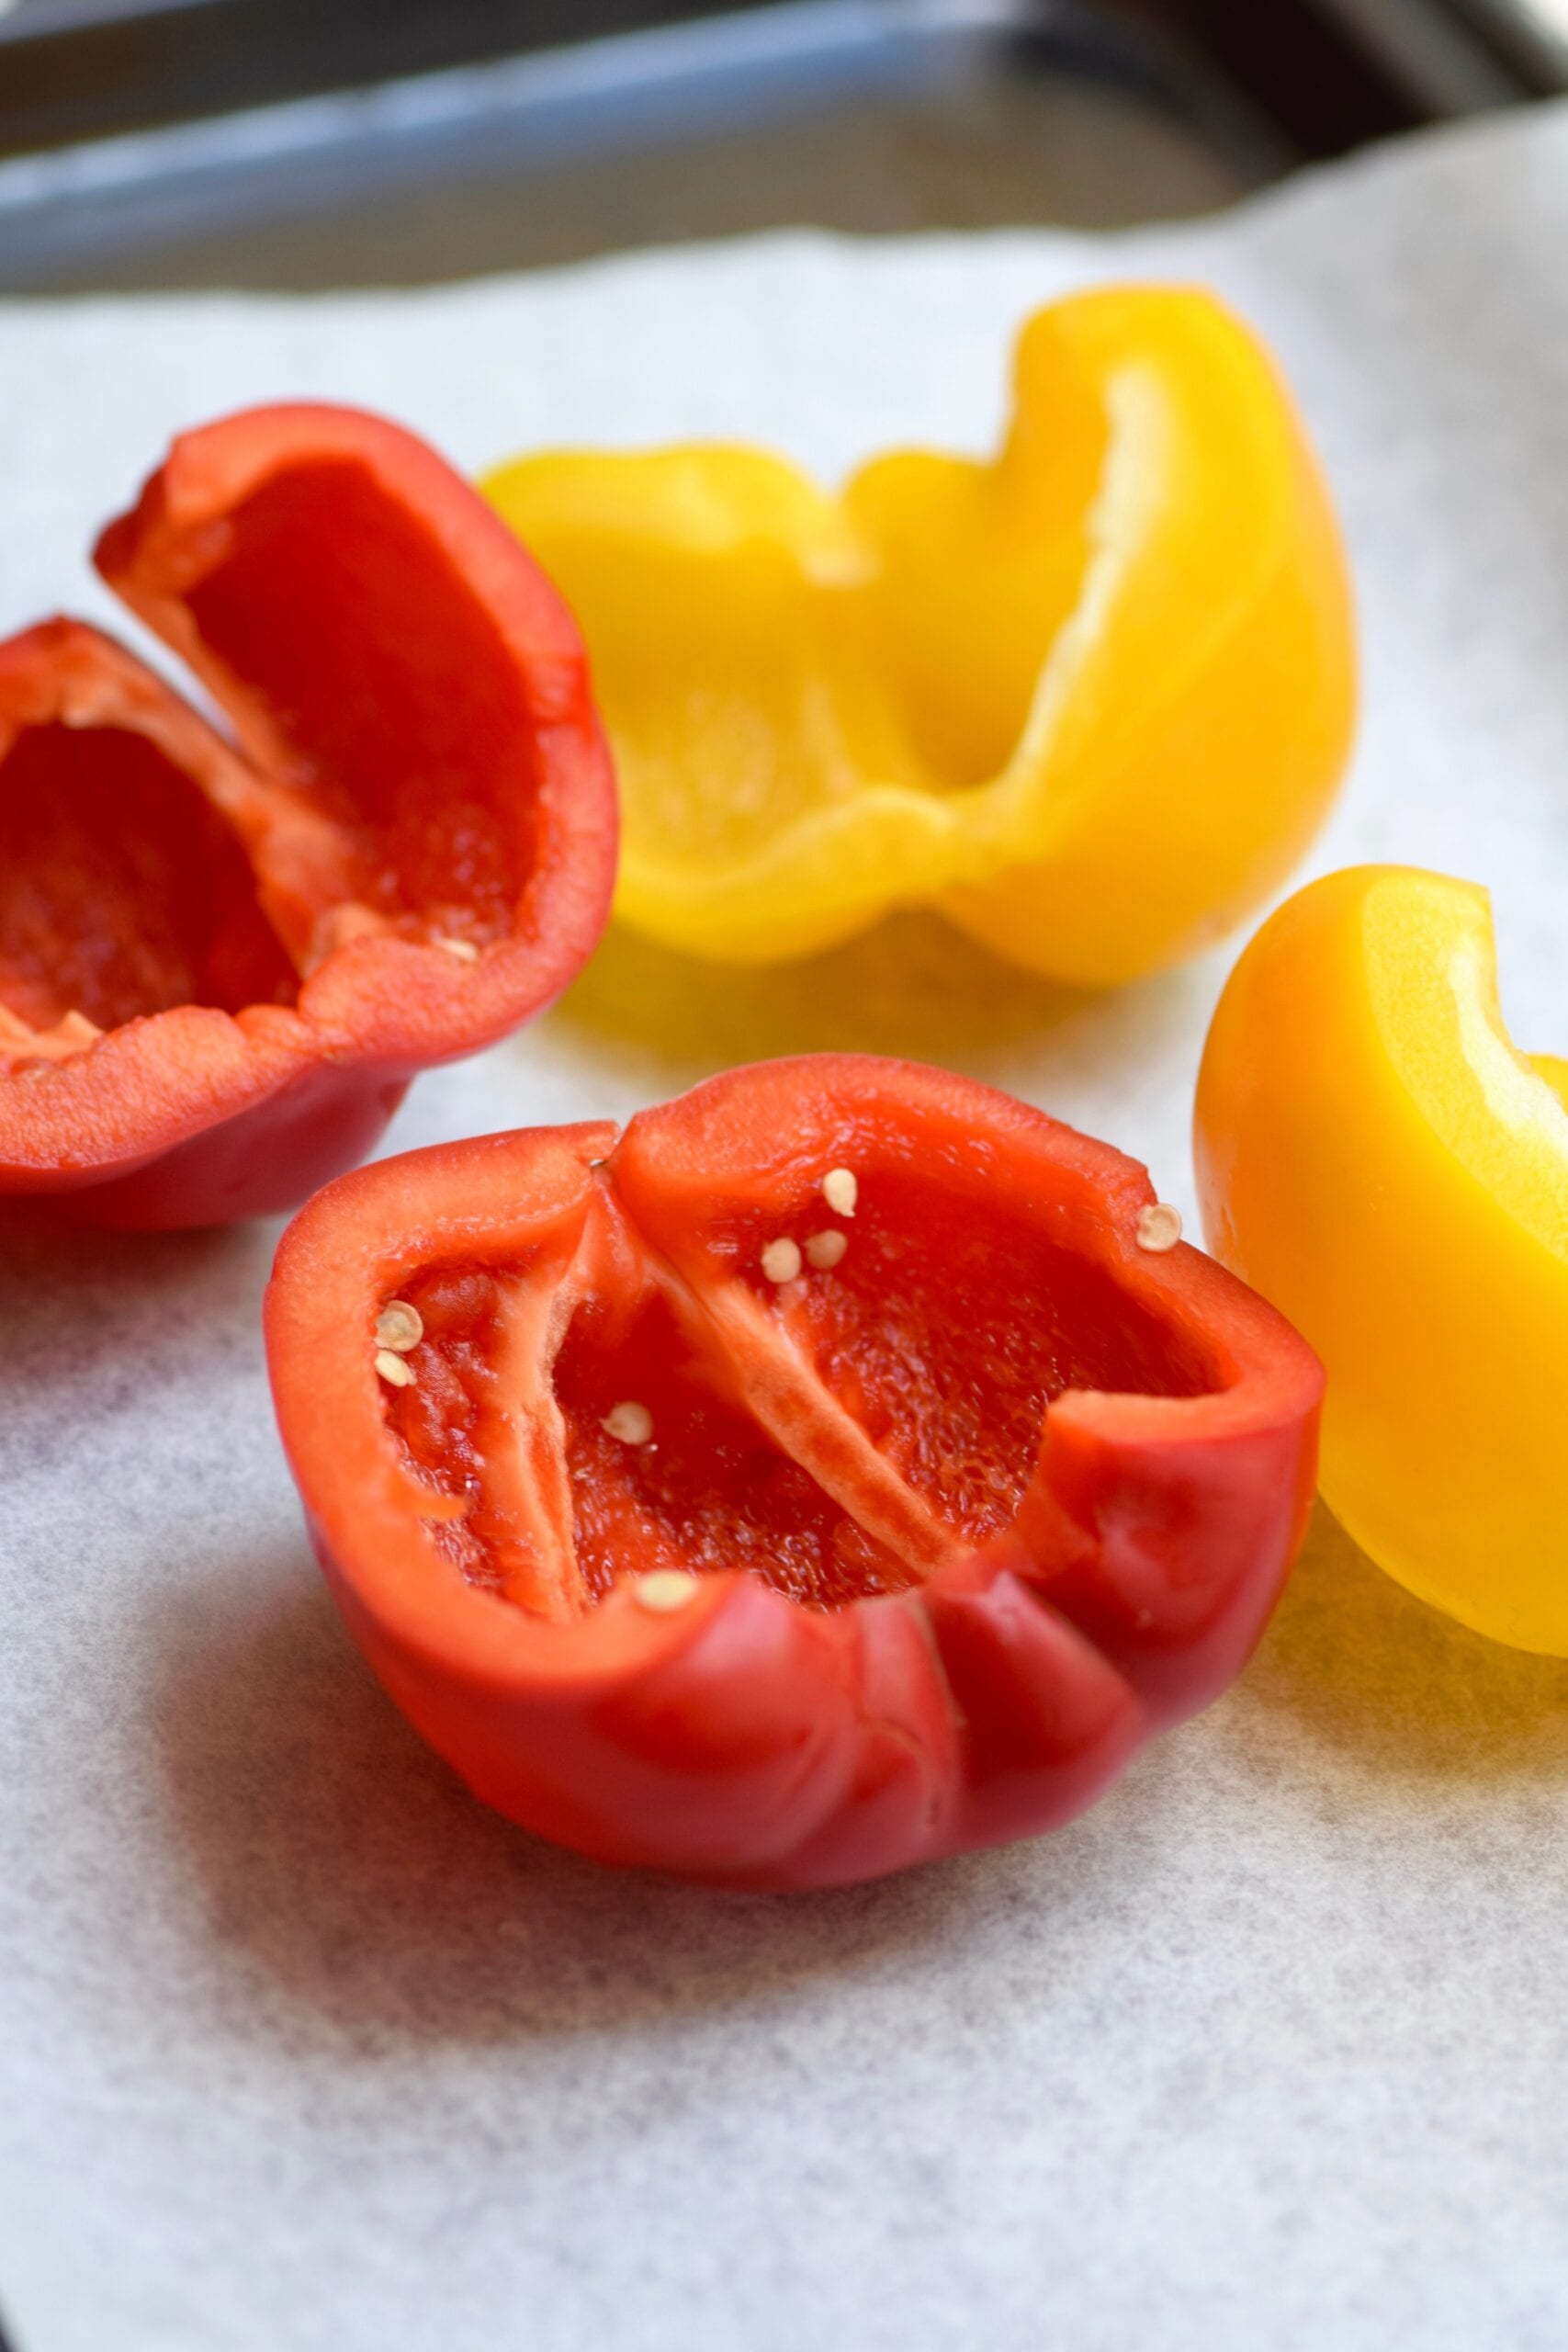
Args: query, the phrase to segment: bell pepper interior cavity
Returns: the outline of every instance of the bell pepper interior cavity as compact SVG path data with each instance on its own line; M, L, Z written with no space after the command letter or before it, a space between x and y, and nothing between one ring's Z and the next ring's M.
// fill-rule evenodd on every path
M290 1204L370 1146L414 1070L490 1043L560 989L589 953L606 913L616 849L614 785L573 623L542 574L451 469L400 429L351 411L308 407L254 411L186 435L96 550L103 576L197 676L235 731L225 736L115 641L77 621L50 621L0 646L0 1190L73 1192L79 1213L130 1224L205 1222Z
M400 1291L423 1321L413 1384L387 1397L388 1421L420 1473L468 1508L437 1530L466 1577L548 1614L572 1614L603 1600L629 1559L647 1569L750 1570L796 1601L827 1606L908 1585L1010 1525L1033 1472L1045 1406L1069 1387L1187 1396L1223 1381L1195 1339L1123 1292L1107 1269L1055 1244L1029 1214L978 1195L955 1218L952 1187L870 1159L851 1241L831 1272L812 1272L803 1249L829 1217L818 1193L765 1206L716 1199L691 1238L702 1254L684 1274L641 1232L619 1200L612 1163L598 1176L571 1259L512 1268L430 1270ZM796 1240L802 1272L781 1286L763 1272L764 1252L779 1238ZM641 1407L649 1437L628 1443L608 1426L623 1405ZM525 1484L505 1429L521 1412L531 1429Z
M291 1003L299 976L258 903L255 878L239 837L190 775L157 744L130 729L71 727L56 721L26 729L16 737L0 767L0 999L20 1041L26 1031L53 1031L73 1012L100 1031L190 1001L233 1012L251 1003Z
M971 1080L874 1057L827 1055L732 1072L629 1124L496 1136L381 1162L326 1189L285 1236L266 1305L269 1356L281 1430L324 1565L350 1624L395 1697L481 1793L520 1820L597 1854L759 1884L825 1883L1052 1825L1087 1803L1143 1736L1213 1696L1249 1655L1295 1551L1312 1493L1319 1367L1274 1312L1192 1249L1139 1245L1152 1189L1135 1163Z
M1284 386L1249 334L1208 297L1189 289L1122 288L1075 297L1037 313L1020 336L1010 429L992 462L909 450L874 458L834 497L777 457L720 444L649 453L543 453L498 468L483 487L564 589L585 631L620 773L626 831L617 905L627 921L672 944L722 960L767 961L831 944L899 903L931 902L997 951L1055 978L1096 986L1152 969L1205 946L1280 882L1320 824L1343 770L1353 717L1354 660L1347 575L1328 499Z
M389 504L358 467L343 462L306 467L266 483L235 510L228 554L186 595L192 623L262 750L280 752L283 771L312 792L320 810L340 828L340 889L387 922L418 934L491 941L506 935L533 856L532 718L526 688L489 612L409 514Z

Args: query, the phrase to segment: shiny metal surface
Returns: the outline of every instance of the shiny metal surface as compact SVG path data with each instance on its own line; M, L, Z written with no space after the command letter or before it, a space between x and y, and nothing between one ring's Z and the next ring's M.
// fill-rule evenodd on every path
M1167 45L1119 29L1094 11L1032 0L795 0L23 154L0 161L0 291L209 284L298 287L346 283L404 283L580 258L596 251L803 222L874 233L1013 220L1101 225L1210 209L1269 176L1289 158L1263 124Z
M1433 113L1449 116L1471 113L1568 87L1568 0L1318 0L1324 13L1336 18Z

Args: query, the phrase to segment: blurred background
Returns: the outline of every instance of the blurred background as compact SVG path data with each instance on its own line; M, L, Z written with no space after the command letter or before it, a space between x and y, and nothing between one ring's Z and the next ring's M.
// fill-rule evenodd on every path
M604 250L802 223L874 233L1010 222L1105 226L1207 210L1291 169L1399 130L1517 103L1568 86L1568 0L761 0L719 6L641 0L0 0L0 294L187 287L404 284L575 259Z

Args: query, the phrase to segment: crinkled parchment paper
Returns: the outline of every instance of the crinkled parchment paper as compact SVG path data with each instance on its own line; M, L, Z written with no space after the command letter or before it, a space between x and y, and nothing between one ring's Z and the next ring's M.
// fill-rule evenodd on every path
M1279 1620L1241 1687L1144 1758L1097 1811L1053 1839L818 1898L746 1900L603 1873L482 1812L392 1713L339 1627L307 1552L268 1411L256 1317L274 1229L208 1237L0 1242L0 2307L26 2352L1003 2352L1557 2347L1568 2339L1568 1667L1505 1653L1447 1625L1378 1576L1322 1515ZM1368 711L1352 783L1314 865L1389 855L1480 877L1496 895L1506 1010L1522 1044L1563 1048L1568 1022L1568 114L1550 111L1354 163L1211 223L1104 240L1028 233L871 245L798 235L423 295L14 305L0 313L0 628L62 607L107 615L83 551L181 424L245 401L311 393L389 408L473 467L526 443L739 435L778 445L833 478L870 447L907 437L979 450L998 427L1010 331L1029 307L1076 284L1135 272L1212 283L1266 331L1292 375L1332 473L1355 555L1365 628ZM1230 956L1099 1001L1062 996L913 916L807 967L725 979L617 935L564 1004L524 1038L418 1085L390 1144L635 1108L738 1057L852 1043L931 1057L998 1080L1147 1158L1164 1192L1190 1206L1186 1118L1202 1030Z

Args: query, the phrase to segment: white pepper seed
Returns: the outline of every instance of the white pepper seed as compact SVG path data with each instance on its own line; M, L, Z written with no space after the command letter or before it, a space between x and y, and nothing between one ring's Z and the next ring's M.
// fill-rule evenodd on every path
M1135 1227L1135 1239L1140 1248L1150 1252L1164 1253L1173 1249L1181 1238L1182 1221L1179 1210L1169 1204L1156 1203L1146 1206L1140 1212Z
M835 1214L847 1217L853 1217L858 1197L858 1183L855 1174L848 1168L837 1167L828 1172L822 1181L820 1191L829 1206Z
M632 1589L635 1600L639 1606L652 1613L672 1613L686 1606L697 1595L700 1580L695 1575L682 1570L656 1570L637 1577Z
M386 1303L378 1315L375 1333L377 1347L401 1354L407 1353L419 1343L423 1335L423 1320L417 1309L407 1302L396 1299Z
M802 1255L799 1247L792 1238L781 1238L769 1242L761 1251L761 1270L770 1282L781 1285L796 1278L801 1272Z

